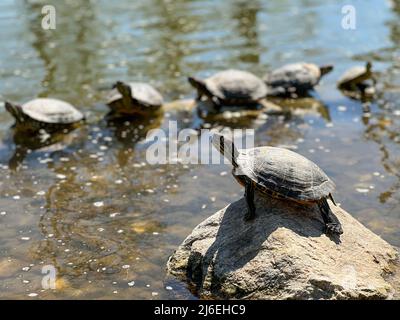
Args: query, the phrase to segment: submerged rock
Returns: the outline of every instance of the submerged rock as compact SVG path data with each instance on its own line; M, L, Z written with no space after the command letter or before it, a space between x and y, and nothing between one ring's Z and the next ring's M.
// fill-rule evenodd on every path
M190 287L200 298L273 299L390 299L397 296L398 291L393 286L394 281L389 282L398 272L398 253L393 247L365 227L342 209L330 203L331 208L342 224L345 233L339 237L329 237L324 232L324 226L317 206L302 206L278 200L256 197L257 217L251 222L242 221L247 204L243 198L221 210L198 225L170 258L167 265L169 275L175 276L189 283Z

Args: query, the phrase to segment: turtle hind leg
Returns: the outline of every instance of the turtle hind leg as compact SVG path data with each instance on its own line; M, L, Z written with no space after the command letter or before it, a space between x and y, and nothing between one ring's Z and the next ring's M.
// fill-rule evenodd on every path
M342 227L339 221L335 215L332 212L326 199L324 198L319 201L318 204L323 220L325 224L326 231L324 231L328 234L337 234L339 235L343 233Z
M255 218L255 213L254 194L254 185L252 181L246 177L245 180L245 196L247 207L247 211L244 217L244 221L249 221Z

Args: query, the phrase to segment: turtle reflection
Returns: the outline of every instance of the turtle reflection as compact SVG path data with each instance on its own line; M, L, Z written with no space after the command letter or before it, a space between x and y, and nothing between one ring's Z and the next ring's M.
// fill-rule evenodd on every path
M112 135L119 143L119 145L114 147L117 161L120 167L126 166L134 154L135 146L137 143L145 139L149 131L160 127L163 120L163 112L160 111L151 115L151 117L147 116L123 117L118 117L111 113L105 117L106 126L110 130Z
M398 111L399 105L391 102L394 97L395 96L391 95L381 100L383 101L378 105L379 109L370 113L367 120L364 123L366 127L365 130L365 137L377 143L381 152L381 162L385 171L392 176L397 177L398 181L393 184L389 189L381 193L379 199L381 203L385 203L398 196L400 188L400 155L399 151L400 141L400 119L394 115ZM393 116L389 116L389 112L393 114ZM394 101L398 100L398 97L394 100Z
M17 170L21 165L27 156L33 152L38 156L40 154L57 152L63 150L73 142L76 137L72 130L55 133L50 135L44 131L35 134L31 134L13 129L11 139L15 146L13 153L8 162L9 168L12 170Z
M283 113L288 117L294 116L297 117L303 117L309 115L318 116L328 122L331 122L331 117L329 107L320 100L312 97L306 97L302 98L292 99L270 98L272 102L278 105L283 109Z

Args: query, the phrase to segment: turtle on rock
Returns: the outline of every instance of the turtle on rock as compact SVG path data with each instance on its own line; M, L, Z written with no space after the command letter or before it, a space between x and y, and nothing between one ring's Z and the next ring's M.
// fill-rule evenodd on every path
M188 77L189 82L197 91L197 100L201 100L204 96L213 103L214 107L218 110L223 106L245 106L258 105L259 101L265 98L267 94L267 88L261 79L249 72L231 69L227 70L221 71L206 79L201 79L193 77Z
M146 115L157 111L163 106L163 97L154 87L146 83L138 82L126 83L118 80L113 86L113 88L109 95L107 103L112 110L114 112L121 115Z
M338 88L345 94L349 96L354 98L361 97L367 95L373 95L375 91L376 80L373 73L372 68L372 62L366 62L365 66L356 66L351 68L344 73L340 78L337 83ZM367 81L372 80L372 84Z
M250 220L254 218L256 213L256 209L254 201L254 194L255 190L264 195L272 197L296 202L302 204L317 204L321 213L325 226L325 232L328 234L342 234L343 230L339 221L330 209L327 199L329 198L335 203L331 194L334 190L335 186L331 179L314 163L306 158L292 151L283 148L271 147L259 147L250 149L238 150L232 141L228 139L223 135L214 132L212 139L212 143L233 165L232 173L235 178L241 185L245 187L245 197L247 204L248 210L245 216L245 220Z
M333 70L333 65L327 65L319 66L311 63L299 62L297 63L288 64L266 74L263 78L268 88L268 95L273 96L296 97L307 96L310 91L317 85L322 77Z
M61 100L50 98L38 98L21 105L16 104L9 102L5 102L5 108L15 119L15 125L16 129L20 130L36 132L40 131L42 129L48 132L54 132L72 128L84 120L84 115L69 103Z

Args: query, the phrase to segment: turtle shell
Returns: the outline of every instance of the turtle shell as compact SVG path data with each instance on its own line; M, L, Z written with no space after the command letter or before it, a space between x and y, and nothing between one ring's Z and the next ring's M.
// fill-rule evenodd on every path
M255 102L265 97L267 93L267 88L264 82L259 78L251 73L244 71L230 69L230 70L221 71L210 77L204 80L207 88L212 94L223 101L236 100Z
M367 73L367 68L364 66L355 66L346 71L343 75L339 78L338 83L339 86L343 86L348 84L352 82L355 82L362 81L364 77Z
M23 113L33 119L39 122L53 124L71 124L80 121L84 118L83 114L70 104L64 101L56 99L48 98L39 98L30 101L26 103L21 106Z
M155 88L150 85L146 83L137 82L127 83L131 88L132 96L138 103L144 106L157 107L161 106L163 103L163 97ZM109 94L108 104L115 102L122 99L121 93L115 88Z
M264 80L268 87L279 92L284 93L291 89L303 91L310 90L316 85L317 85L321 77L320 67L314 64L308 63L295 63L291 64L288 64L271 72L264 76L263 80Z
M255 182L258 189L262 191L266 189L266 192L272 191L285 198L300 201L306 201L313 202L327 197L334 191L335 187L334 183L330 179L316 164L304 157L296 153L286 149L273 147L260 147L258 148L243 150L237 159L239 167L234 170L234 176L245 175Z

